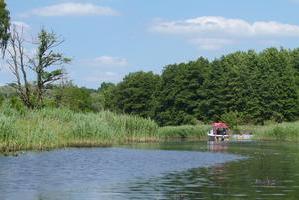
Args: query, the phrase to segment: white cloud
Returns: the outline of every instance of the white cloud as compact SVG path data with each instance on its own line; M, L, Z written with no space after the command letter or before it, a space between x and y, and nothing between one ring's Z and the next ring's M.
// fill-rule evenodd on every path
M127 59L118 57L106 56L101 56L92 60L91 63L92 65L102 67L121 67L128 66L128 62Z
M213 50L221 48L224 46L233 44L244 39L272 38L293 37L299 37L299 26L297 25L286 24L273 21L258 21L251 23L247 21L240 19L232 19L216 16L204 16L201 17L183 20L171 21L156 20L150 28L151 31L164 34L181 36L185 38L190 42L199 46L200 48L205 49Z
M82 16L99 15L112 16L119 15L119 13L111 8L109 7L99 6L89 3L77 3L69 2L67 3L56 4L54 5L48 6L35 9L29 12L24 14L24 16L33 16L31 15L38 16L48 17L55 16Z
M19 29L28 30L30 29L30 27L27 23L20 21L12 21L11 24L11 26L14 26Z

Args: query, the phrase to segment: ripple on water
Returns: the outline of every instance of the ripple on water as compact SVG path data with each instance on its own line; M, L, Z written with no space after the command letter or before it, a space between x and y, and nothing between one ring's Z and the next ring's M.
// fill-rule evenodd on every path
M103 194L109 195L111 193L117 196L133 191L140 191L146 187L146 183L143 187L139 185L135 189L133 183L140 182L145 182L150 178L162 176L173 173L182 172L190 169L202 167L210 167L218 164L245 158L240 156L226 153L197 152L193 151L177 151L155 150L138 150L119 148L98 148L94 149L74 149L60 150L38 153L27 153L18 157L0 157L0 195L5 194L7 199L18 199L21 197L16 194L21 194L23 200L35 199L36 195L42 195L47 198L50 194L52 200L55 196L59 200L69 196L71 197L66 199L81 199L76 197L77 194L84 194L91 199L96 199ZM200 186L200 182L189 184L188 187L196 188ZM153 192L162 185L158 185L148 192ZM163 186L171 187L167 183ZM199 181L203 180L200 177Z

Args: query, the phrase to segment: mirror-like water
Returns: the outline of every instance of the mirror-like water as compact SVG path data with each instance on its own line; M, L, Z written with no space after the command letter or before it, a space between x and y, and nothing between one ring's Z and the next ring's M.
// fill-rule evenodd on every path
M108 148L76 149L58 150L47 152L29 152L17 157L6 157L0 156L0 199L6 200L25 199L32 200L103 199L299 199L299 147L295 144L257 143L234 143L218 145L207 145L207 143L181 143L153 144L142 144L120 147Z

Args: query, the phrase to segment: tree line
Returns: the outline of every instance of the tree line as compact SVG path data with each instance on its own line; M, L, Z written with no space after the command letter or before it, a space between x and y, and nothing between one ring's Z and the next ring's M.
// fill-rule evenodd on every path
M299 115L298 99L299 81L299 49L292 50L280 48L268 48L258 53L253 50L245 52L240 51L226 55L211 61L205 58L201 57L195 61L169 65L164 68L162 74L158 75L151 72L141 72L130 73L119 84L103 84L99 91L104 97L104 108L117 112L134 114L154 119L161 125L171 125L194 124L201 122L207 122L224 120L225 121L236 121L239 123L246 123L263 124L269 120L279 122L296 120Z

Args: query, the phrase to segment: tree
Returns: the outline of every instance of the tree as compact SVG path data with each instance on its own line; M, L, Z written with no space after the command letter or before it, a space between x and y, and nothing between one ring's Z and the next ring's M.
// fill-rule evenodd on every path
M156 75L151 72L144 72L140 71L140 72L131 73L124 78L122 82L118 84L114 94L115 96L116 109L120 112L135 114L144 117L153 117L154 110L155 92L156 91L160 81L160 76Z
M6 4L4 0L0 0L0 50L4 53L5 50L7 46L7 42L8 42L10 36L9 32L10 22L10 16L9 12L6 8Z
M242 93L241 97L243 101L243 106L245 107L241 111L244 117L244 121L248 123L262 123L263 121L263 116L261 115L263 108L259 106L259 97L260 99L259 91L260 85L261 85L263 81L260 77L260 72L259 74L260 66L260 56L253 50L249 50L246 55L246 57L244 65L245 65L240 72L240 80L242 83L242 87L240 90L241 94Z
M272 119L276 121L281 122L285 120L293 120L297 114L298 110L298 97L296 85L295 72L290 63L291 59L288 51L284 49L277 50L276 48L270 48L265 50L260 54L260 58L259 79L262 80L261 84L258 89L259 97L258 105L262 108L262 112L260 113L264 120L270 120Z
M98 100L96 101L100 101L99 103L101 106L102 110L118 111L117 110L117 100L115 95L117 88L115 84L111 83L109 83L103 82L98 90Z
M290 53L291 59L290 57L291 61L290 62L291 66L295 71L295 76L297 88L299 91L299 48L297 48L293 50Z
M74 111L84 111L82 112L92 111L92 101L91 94L94 92L90 89L88 89L83 87L81 88L76 86L71 83L61 86L55 86L52 90L53 95L56 107L66 107Z
M246 105L246 99L248 94L246 94L247 89L247 84L249 83L247 70L248 62L248 54L245 52L237 52L222 57L213 61L211 65L211 70L208 77L205 82L204 86L205 92L205 100L201 107L202 114L204 115L206 121L212 120L214 121L221 120L221 116L227 113L238 112L245 113Z
M200 112L201 112L203 116L205 121L207 121L211 120L216 121L220 119L221 114L225 113L227 108L225 104L227 103L225 99L226 99L226 93L225 88L227 84L227 75L226 70L224 65L222 65L221 59L218 59L213 61L210 66L211 70L203 86L204 90L203 95L204 93L204 97L202 102L200 105Z
M14 84L20 98L23 102L28 108L41 107L44 105L43 100L45 93L46 88L50 86L54 82L62 79L64 74L63 64L70 62L70 59L66 58L60 53L55 53L54 48L59 46L62 42L53 32L49 33L44 30L41 31L38 37L37 47L36 54L32 56L27 54L25 50L26 46L23 32L23 28L13 26L11 36L8 41L9 48L7 50L8 53L6 61L12 74L14 75L16 84ZM31 82L27 79L31 69L36 76L36 80L31 80Z
M197 61L193 61L188 63L184 63L171 65L165 67L163 72L161 76L161 83L160 90L158 93L158 106L156 112L156 119L160 125L170 125L193 124L198 119L202 118L199 107L202 103L203 95L203 84L205 81L209 68L209 61L201 57Z
M63 65L69 63L71 60L60 53L55 53L54 50L57 47L64 41L60 40L54 32L48 32L42 29L38 36L38 43L37 53L34 58L30 59L30 63L34 72L36 73L37 80L36 81L36 86L37 104L41 107L43 104L43 98L46 87L56 81L61 80L64 74ZM56 68L52 70L49 68Z
M10 70L15 78L15 80L16 84L13 85L17 92L19 97L28 108L33 108L32 95L30 85L27 78L28 62L27 56L25 54L25 49L24 45L25 41L23 35L23 28L21 28L21 31L18 31L17 27L13 25L11 33L11 36L8 41L9 48L7 51L7 59L6 61Z

